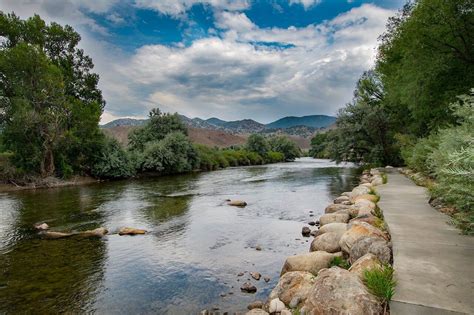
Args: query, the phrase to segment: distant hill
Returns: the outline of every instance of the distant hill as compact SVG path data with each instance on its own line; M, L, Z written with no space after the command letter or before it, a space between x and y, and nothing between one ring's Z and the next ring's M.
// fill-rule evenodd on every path
M179 115L182 120L189 128L193 128L210 130L223 131L232 134L245 134L254 133L277 134L284 134L304 137L305 138L311 137L319 129L330 128L334 125L336 118L331 116L321 115L314 115L299 117L295 117L291 116L282 118L274 122L265 125L256 121L251 119L247 119L232 121L226 121L215 117L204 120L200 118L189 118L183 115ZM142 119L122 118L110 122L101 126L104 129L123 126L132 126L134 127L143 125L148 119Z
M336 121L336 117L323 115L311 115L307 116L299 117L290 116L282 118L274 122L267 124L265 128L274 129L284 129L299 126L304 126L316 128L323 128L327 127L331 125Z

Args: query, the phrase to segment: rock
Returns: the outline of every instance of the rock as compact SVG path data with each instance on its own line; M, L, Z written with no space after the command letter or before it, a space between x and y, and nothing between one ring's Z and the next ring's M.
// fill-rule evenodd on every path
M325 208L325 213L334 213L341 210L349 209L350 207L349 205L337 204L331 204Z
M380 176L374 176L371 181L371 184L375 186L382 185L383 183L383 178Z
M388 165L384 167L387 169L392 169L395 167Z
M74 233L55 232L53 231L41 231L39 234L44 237L48 239L57 239L69 237L70 237L76 234Z
M317 225L316 224L314 221L310 221L309 223L308 221L308 225L313 226Z
M248 204L244 201L240 200L232 200L227 203L230 206L242 207L246 207L247 205Z
M375 204L376 203L378 202L379 197L375 195L371 194L363 194L365 195L360 195L354 198L354 202L357 202L359 200L367 200Z
M380 171L377 169L374 168L370 170L370 175L374 176L379 175L381 175Z
M247 309L251 310L254 309L262 309L264 305L263 301L257 300L251 303L247 306Z
M360 215L349 221L349 224L356 222L365 222L375 226L378 221L380 221L380 219L371 214L362 214L364 215Z
M365 183L360 185L363 186L364 186L370 189L374 186L369 182Z
M383 232L375 227L365 222L354 222L342 236L340 240L339 244L342 250L347 253L350 253L350 250L355 243L360 239L365 236L370 236L379 237L383 239L387 239L387 235Z
M244 274L244 272L240 272L236 275L239 277L243 276Z
M360 195L369 194L369 193L371 190L371 189L365 186L360 185L356 187L351 191L351 197L350 195L351 200L356 197Z
M350 250L350 259L351 263L353 263L362 257L369 253L374 255L383 263L389 263L391 260L391 250L387 241L379 237L366 236L361 238L354 244Z
M281 276L288 272L295 271L306 271L316 275L320 270L329 266L329 262L336 256L342 256L342 253L335 253L333 254L322 251L313 252L307 253L291 256L287 258L281 272Z
M262 249L263 248L259 245L258 245L254 248L258 251L261 251Z
M143 229L138 229L134 228L124 227L119 230L119 235L132 235L145 234L147 231Z
M246 313L246 315L269 315L269 313L261 309L257 308L253 309Z
M264 281L268 283L271 279L269 277L265 276L264 279Z
M292 315L292 312L291 311L287 309L283 309L280 313L280 315Z
M318 229L318 230L313 231L316 235L314 236L318 236L321 235L325 233L331 232L335 232L341 235L347 230L347 223L328 223L330 224L326 224Z
M350 198L351 194L351 192L344 192L340 195L342 196L346 196Z
M349 197L347 196L341 196L339 197L338 197L334 200L334 204L340 204L345 201L349 201Z
M105 236L108 232L108 231L106 228L102 227L92 230L89 230L81 232L80 232L77 234L83 237L101 237Z
M309 237L311 232L311 229L310 228L305 226L305 227L302 228L302 232L301 232L304 237Z
M285 304L290 305L290 307L295 308L300 302L304 302L314 283L314 276L312 273L304 271L292 271L284 274L279 280L278 284L272 291L269 296L269 300L272 300L278 298ZM297 300L296 306L291 306L291 301Z
M327 213L329 214L325 214L320 217L320 225L323 226L330 223L346 223L348 222L350 218L349 214L345 213Z
M279 299L277 298L275 298L271 300L269 304L269 313L278 313L285 309L286 308L284 303Z
M376 204L374 202L364 199L357 199L359 197L356 197L356 200L354 202L354 206L360 208L358 209L365 207L369 208L373 210L376 208Z
M369 207L362 205L358 204L360 205L354 205L353 209L354 209L352 217L354 218L355 217L363 215L373 215L373 209L370 207Z
M311 252L316 251L324 251L329 253L333 253L341 251L340 244L339 246L339 241L342 235L341 233L332 232L328 232L318 236L313 240L311 244L310 249Z
M354 315L381 314L383 310L380 303L376 297L369 293L364 285L357 275L339 267L333 267L321 271L315 281L315 283L300 313L309 314L349 314Z
M38 223L34 225L34 228L37 230L47 230L49 229L49 225L46 223Z
M299 297L295 296L295 298L294 296L288 305L289 307L293 309L297 308L300 303L301 302Z
M320 230L317 229L315 229L311 231L310 235L314 237L318 236L318 231Z
M241 291L249 293L255 293L257 290L257 288L249 282L245 282L241 287Z
M365 255L356 260L349 269L350 272L355 274L358 275L361 280L363 279L365 269L366 270L370 270L375 268L379 268L382 266L378 258L374 255L370 253L369 253Z
M261 276L261 274L257 272L250 272L251 277L256 280L258 280L256 281L260 280Z

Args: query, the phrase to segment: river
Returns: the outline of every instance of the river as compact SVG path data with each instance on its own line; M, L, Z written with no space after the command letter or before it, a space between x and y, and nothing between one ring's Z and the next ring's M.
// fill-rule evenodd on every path
M303 158L294 162L251 167L230 168L217 171L130 181L122 181L56 189L24 191L0 194L0 314L35 313L168 314L195 314L204 309L218 307L220 312L245 311L248 304L256 299L264 300L278 281L279 273L287 256L308 251L310 238L301 237L301 229L306 223L322 214L326 205L343 191L349 191L358 183L357 170L349 165L337 165L326 160ZM31 226L37 222L47 222L53 231L85 230L105 226L111 233L102 239L87 239L73 238L50 240L41 239ZM239 286L249 278L248 271L261 272L261 281L250 280L258 289L256 294L241 293ZM120 236L115 232L123 226L147 229L149 234L134 236ZM227 198L244 200L249 204L244 208L230 207L225 202ZM267 275L271 279L267 284L262 277ZM260 252L255 249L258 244L263 248Z

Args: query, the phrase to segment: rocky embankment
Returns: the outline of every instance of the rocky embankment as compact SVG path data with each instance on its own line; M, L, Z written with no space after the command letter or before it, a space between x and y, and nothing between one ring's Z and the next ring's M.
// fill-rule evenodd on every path
M250 310L246 315L277 314L348 314L355 315L382 314L386 305L367 288L365 281L365 272L392 263L392 254L390 237L381 212L377 205L379 197L376 193L376 186L384 184L386 178L376 169L363 172L359 186L335 199L333 204L327 206L323 215L315 222L309 222L313 229L305 226L302 231L303 236L314 236L308 253L304 253L287 258L282 268L279 281L266 302L255 302L248 306Z

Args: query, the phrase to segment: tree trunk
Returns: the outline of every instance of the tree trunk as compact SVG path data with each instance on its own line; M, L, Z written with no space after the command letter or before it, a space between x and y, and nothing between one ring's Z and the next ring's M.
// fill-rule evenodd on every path
M41 163L41 176L44 178L53 175L54 171L55 171L54 160L53 152L51 148L47 147L44 153L43 159Z

